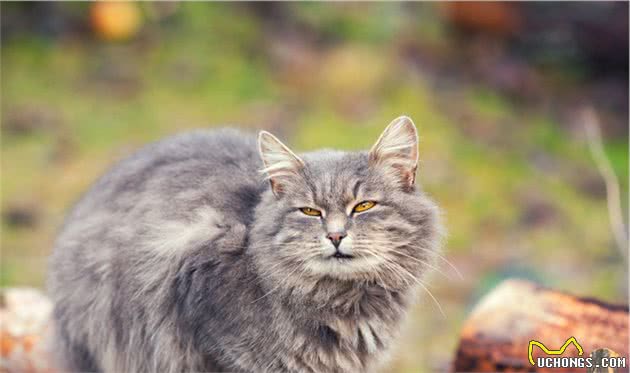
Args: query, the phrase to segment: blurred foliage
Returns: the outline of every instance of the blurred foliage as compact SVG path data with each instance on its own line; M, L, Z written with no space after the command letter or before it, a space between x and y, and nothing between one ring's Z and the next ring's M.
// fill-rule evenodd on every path
M414 314L392 368L398 372L445 369L454 348L461 320L477 298L503 278L519 275L581 295L596 295L610 301L624 302L627 294L627 275L609 228L604 185L591 160L582 129L571 116L585 101L601 112L606 151L621 182L626 207L628 186L627 81L627 39L619 58L626 58L624 70L604 46L595 50L575 32L577 25L596 25L593 32L613 32L620 22L627 32L627 11L614 13L620 5L502 4L485 11L483 23L477 21L474 5L369 3L128 3L140 16L138 30L131 28L119 39L102 33L103 21L94 21L94 10L88 3L2 3L2 188L1 285L44 285L47 256L66 210L109 165L146 143L186 129L222 125L271 130L302 151L324 147L351 149L368 148L390 120L404 112L415 120L421 136L420 182L442 207L449 232L444 255L462 271L465 280L459 280L447 265L429 281L447 316L444 320L427 296ZM558 29L573 36L558 50ZM532 21L544 5L546 23ZM625 20L605 16L625 12Z

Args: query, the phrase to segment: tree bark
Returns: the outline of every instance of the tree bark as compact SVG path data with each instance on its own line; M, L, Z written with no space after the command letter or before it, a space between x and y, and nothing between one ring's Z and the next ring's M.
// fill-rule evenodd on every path
M528 347L531 341L537 341L549 350L559 350L572 336L581 347L585 358L600 348L607 348L626 358L626 367L617 372L628 372L628 337L629 321L628 306L608 304L594 299L577 297L556 291L547 289L526 281L516 280L507 280L482 299L472 312L463 327L453 367L453 371L462 372L470 371L481 372L512 371L549 372L586 371L586 368L541 368L530 363ZM558 355L546 354L538 344L533 344L532 357L535 363L537 357L579 357L579 351L575 343L569 343L563 353Z

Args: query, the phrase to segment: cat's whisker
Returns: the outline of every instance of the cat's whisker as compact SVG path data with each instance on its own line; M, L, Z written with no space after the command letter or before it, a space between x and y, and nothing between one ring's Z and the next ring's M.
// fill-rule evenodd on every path
M400 275L396 270L396 269L392 267L389 263L390 263L386 258L376 253L369 250L364 251L374 256L378 259L382 261L381 264L386 268L390 270L392 275L393 275L399 279L404 281L406 285L410 285L408 281L402 277Z
M253 247L260 248L269 248L287 246L294 246L297 244L295 243L279 243L277 244L269 244L259 245L259 244L248 246L236 245L232 245L220 244L221 248L250 249Z
M381 287L385 288L387 289L388 287L384 280L383 279L380 275L379 271L375 264L369 263L370 267L373 269L374 273L378 278L381 282ZM371 252L367 251L365 251L369 254L371 254L374 256L378 259L380 259L379 256Z
M414 247L414 250L420 250L431 254L436 256L437 258L441 260L451 268L462 281L464 277L454 264L445 257L438 252L437 251L421 247ZM365 245L384 244L389 246L387 247L395 246L399 247L405 245L401 245L397 242L389 240L380 241L376 240L363 240L366 242L358 241L358 240L354 242L354 246L355 245L367 244Z
M446 315L443 310L440 303L430 290L423 284L421 280L420 280L403 267L394 263L392 263L405 273L409 275L409 277L413 279L416 283L422 287L432 299L433 301L436 305L442 316L446 319Z
M445 257L442 255L436 252L435 251L420 247L418 249L431 253L441 260L449 266L450 266L460 279L460 280L464 280L464 277L454 264Z
M387 257L382 257L384 260L383 264L388 263L395 266L398 269L402 271L402 273L406 274L425 290L433 300L441 314L445 318L447 318L438 300L429 289L424 285L420 279L419 279L406 269L390 259L386 258ZM369 253L370 251L365 250Z
M429 289L419 280L417 280L418 284L427 292L437 306L442 316L446 319L447 317L442 308L438 300L437 299Z
M420 260L422 259L412 257L412 256L397 250L390 249L389 253L392 253L396 255L401 255L420 264L424 265L434 270L446 278L450 280L454 279L453 278L445 272L438 267L433 265L430 263L426 261Z
M387 253L392 253L396 255L400 255L405 257L415 262L425 266L437 272L441 275L450 280L454 279L453 278L445 272L438 267L437 267L433 265L428 262L422 260L411 256L404 253L392 250L391 250Z

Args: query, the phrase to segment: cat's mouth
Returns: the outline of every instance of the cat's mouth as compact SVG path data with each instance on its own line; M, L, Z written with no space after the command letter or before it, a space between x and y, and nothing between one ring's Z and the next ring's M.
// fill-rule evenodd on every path
M334 254L329 257L330 258L334 258L342 260L350 260L356 258L352 255L346 254L339 252L341 251L336 251Z
M355 279L359 276L370 276L374 269L381 264L381 259L370 256L370 257L363 255L359 252L345 253L339 250L333 252L329 252L313 261L309 260L308 265L314 274L329 276L346 280Z

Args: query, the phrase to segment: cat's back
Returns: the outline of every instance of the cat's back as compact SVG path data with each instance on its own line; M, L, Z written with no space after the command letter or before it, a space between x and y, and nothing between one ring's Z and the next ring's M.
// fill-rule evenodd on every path
M250 134L228 129L200 130L173 136L148 145L114 166L96 182L77 204L69 216L68 221L86 218L101 213L118 215L117 219L136 214L161 211L167 214L173 214L173 218L184 217L190 211L202 206L207 205L239 218L243 205L255 205L264 184L258 171L261 167L261 161L257 152L255 138Z
M146 146L114 166L91 187L69 213L55 243L52 259L51 284L55 283L58 274L79 269L109 267L114 257L126 258L130 255L168 255L186 252L201 242L211 242L215 237L237 231L242 237L253 220L253 213L265 185L259 171L261 163L253 136L233 130L197 131L175 136Z

